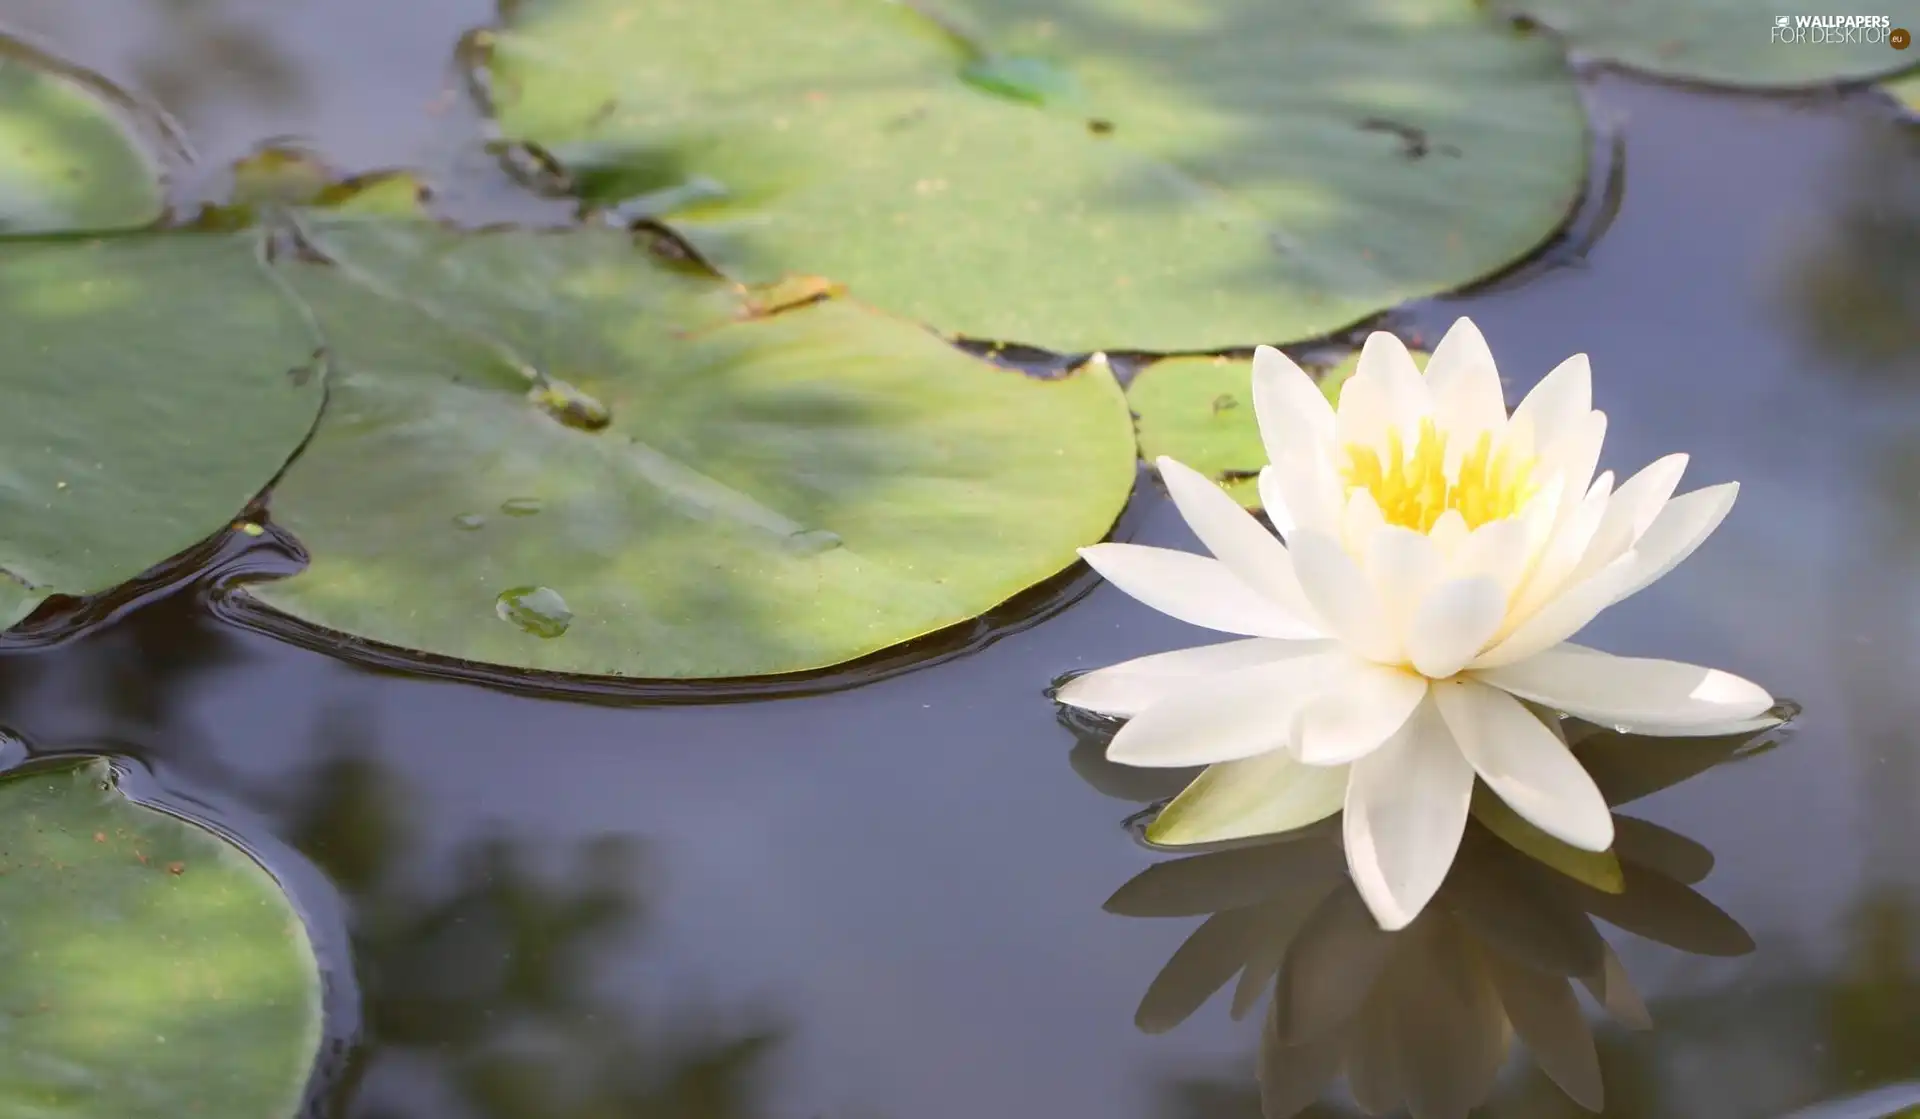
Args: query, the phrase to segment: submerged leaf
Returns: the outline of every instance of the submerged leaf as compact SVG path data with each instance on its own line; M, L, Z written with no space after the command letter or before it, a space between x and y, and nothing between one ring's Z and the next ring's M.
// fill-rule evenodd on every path
M300 147L266 144L232 164L232 196L224 203L203 207L196 224L203 229L234 229L283 222L289 211L324 210L334 217L353 216L397 218L425 218L426 185L417 175L406 171L385 171L349 176L342 175L312 152Z
M54 1119L181 1119L291 1119L298 1113L321 1034L319 970L301 920L273 878L248 855L211 832L178 817L133 804L114 789L109 763L99 760L0 778L0 1008L7 1044L0 1048L0 1113Z
M504 7L481 82L505 137L538 145L563 165L581 196L663 219L730 276L752 284L794 271L835 276L858 297L965 337L1023 342L1064 352L1209 350L1322 335L1410 298L1441 292L1499 270L1550 237L1583 191L1588 142L1580 97L1555 43L1490 20L1475 0L1180 0L1143 7L1133 0L946 0L938 24L916 6L855 0L529 0Z
M978 615L1075 562L1075 548L1102 538L1127 500L1135 468L1122 394L1103 368L1043 381L969 357L919 329L831 296L774 312L753 312L735 287L662 264L617 231L455 233L428 222L326 222L317 216L308 232L332 264L284 263L336 350L327 420L273 493L273 516L313 557L299 575L246 588L255 599L313 625L405 650L514 669L642 678L721 678L789 673L835 665Z

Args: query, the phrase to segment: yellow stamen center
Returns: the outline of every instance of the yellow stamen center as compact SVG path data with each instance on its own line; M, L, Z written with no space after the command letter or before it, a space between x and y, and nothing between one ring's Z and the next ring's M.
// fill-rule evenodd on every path
M1515 514L1537 491L1531 458L1510 455L1507 446L1495 451L1491 433L1483 433L1450 479L1447 467L1447 435L1430 420L1423 420L1409 454L1398 429L1389 429L1384 457L1378 448L1349 444L1343 478L1348 488L1364 488L1372 495L1387 522L1427 533L1446 510L1457 511L1470 529Z

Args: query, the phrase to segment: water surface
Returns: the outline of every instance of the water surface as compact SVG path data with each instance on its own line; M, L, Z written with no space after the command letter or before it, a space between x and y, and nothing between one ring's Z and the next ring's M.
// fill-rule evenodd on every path
M0 719L44 750L105 745L140 758L205 813L302 852L333 879L357 944L367 1032L359 1079L335 1110L352 1119L518 1119L628 1115L966 1119L984 1115L1226 1118L1255 1115L1256 1020L1231 1021L1222 997L1159 1037L1132 1024L1142 991L1197 922L1113 917L1101 902L1158 856L1133 843L1122 822L1143 806L1088 784L1044 688L1057 674L1207 639L1105 587L968 656L831 695L738 703L627 708L581 705L372 671L212 620L189 589L60 648L0 658ZM1880 1085L1920 1080L1920 833L1915 745L1920 491L1920 132L1869 98L1762 99L1716 96L1607 77L1592 96L1623 131L1626 187L1617 221L1591 248L1484 292L1414 307L1404 320L1431 341L1463 312L1482 325L1509 379L1510 400L1570 352L1588 351L1611 430L1602 466L1628 472L1674 449L1692 452L1686 488L1738 478L1741 499L1717 537L1672 575L1601 618L1582 639L1613 651L1712 663L1806 705L1787 744L1652 797L1633 809L1710 847L1719 863L1699 889L1753 932L1757 954L1714 961L1620 934L1616 947L1652 1007L1654 1033L1602 1032L1612 1116L1688 1119L1777 1115ZM447 173L482 164L445 79L454 40L489 12L477 1L91 2L0 0L0 12L61 52L165 102L215 162L269 135L300 134L345 169L414 162ZM1503 1082L1490 1115L1577 1114L1530 1069ZM1127 522L1130 540L1197 547L1149 481Z

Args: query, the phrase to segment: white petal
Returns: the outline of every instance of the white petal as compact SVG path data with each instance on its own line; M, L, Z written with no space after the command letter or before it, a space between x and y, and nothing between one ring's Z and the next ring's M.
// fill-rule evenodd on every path
M1256 665L1327 650L1327 643L1278 641L1264 638L1250 638L1147 655L1086 673L1064 684L1055 695L1056 701L1078 708L1121 717L1136 715L1154 702L1188 689L1201 680Z
M1376 331L1368 336L1353 375L1342 386L1336 417L1336 440L1339 444L1384 448L1388 430L1398 430L1404 438L1411 438L1421 420L1432 413L1431 391L1403 342L1390 333Z
M1300 705L1316 697L1323 681L1349 659L1341 652L1319 652L1245 668L1193 682L1191 686L1154 702L1121 727L1108 746L1107 759L1117 763L1145 767L1177 767L1213 763L1249 757L1285 746L1294 716Z
M1320 693L1298 710L1291 737L1291 752L1306 764L1323 766L1348 764L1380 747L1403 726L1426 694L1428 680L1401 669L1351 658L1325 677Z
M1784 721L1776 715L1766 714L1746 719L1683 725L1654 723L1635 723L1625 728L1626 732L1652 737L1727 737L1751 734L1780 725Z
M1458 748L1486 784L1521 816L1550 835L1584 851L1604 851L1613 843L1612 813L1594 782L1558 737L1520 703L1505 692L1471 681L1435 685L1435 702Z
M1163 455L1155 463L1181 515L1205 547L1247 585L1268 598L1296 622L1299 638L1317 637L1322 634L1295 576L1292 559L1284 545L1223 489L1193 469Z
M1305 766L1281 750L1260 755L1210 766L1160 812L1148 829L1147 838L1154 843L1172 846L1218 842L1288 831L1317 822L1341 809L1348 777L1346 768Z
M1375 330L1365 341L1355 373L1380 380L1389 390L1397 419L1396 424L1404 430L1417 428L1419 420L1432 414L1432 394L1410 352L1401 339L1389 332Z
M1302 528L1331 533L1339 532L1345 504L1344 491L1327 458L1322 455L1296 451L1285 454L1279 461L1262 470L1262 499L1267 502L1269 492L1276 494L1292 525L1284 534L1290 544L1293 531Z
M1507 591L1496 579L1483 576L1442 582L1430 592L1413 617L1405 639L1407 653L1416 671L1435 680L1448 677L1464 668L1494 636L1505 618Z
M1508 416L1494 358L1481 332L1467 317L1458 318L1433 351L1426 366L1426 377L1434 402L1435 423L1449 435L1449 454L1466 454L1483 433L1495 433L1504 428Z
M1596 481L1579 503L1571 508L1571 515L1561 519L1548 538L1522 582L1514 602L1508 624L1515 627L1529 617L1545 602L1565 586L1584 555L1610 504L1612 476L1609 472Z
M1316 633L1271 600L1245 584L1226 565L1208 557L1169 549L1121 543L1102 543L1079 549L1079 554L1093 569L1128 595L1154 609L1194 625L1234 634L1293 640L1314 637Z
M1667 502L1628 554L1633 556L1632 574L1613 601L1618 601L1646 587L1666 574L1692 554L1718 526L1730 510L1738 494L1738 482L1731 482L1690 492Z
M1384 446L1387 432L1394 426L1394 416L1388 388L1379 378L1366 376L1364 364L1342 384L1336 414L1336 445L1343 448L1354 446L1376 448Z
M1371 582L1345 550L1335 540L1322 533L1303 529L1296 531L1290 550L1301 585L1317 619L1326 625L1330 633L1361 656L1386 662L1396 658L1398 641Z
M1562 507L1557 524L1563 524L1574 515L1593 480L1607 427L1606 414L1596 411L1587 413L1570 423L1566 434L1552 445L1543 449L1535 468L1537 476L1562 478Z
M1534 387L1514 410L1512 420L1514 426L1531 433L1533 450L1538 453L1556 444L1578 419L1592 410L1590 365L1586 354L1575 354L1552 370Z
M1262 468L1258 476L1257 487L1263 510L1273 525L1275 532L1284 539L1290 537L1298 523L1291 512L1282 489L1278 469L1270 463Z
M1519 518L1528 526L1528 550L1529 561L1540 554L1560 520L1562 508L1569 500L1564 479L1556 475L1546 481L1532 499L1528 501L1519 514Z
M1455 509L1445 509L1436 520L1427 534L1449 563L1471 535L1463 515Z
M1385 518L1377 502L1369 491L1363 488L1356 488L1350 491L1342 518L1341 533L1346 548L1352 555L1364 555L1375 532L1386 526Z
M1348 778L1343 825L1348 865L1358 891L1382 929L1395 931L1411 923L1431 900L1450 868L1465 829L1475 772L1457 748L1433 704L1423 704L1392 740L1354 765Z
M1334 430L1334 410L1318 385L1285 354L1269 346L1258 346L1254 354L1252 372L1252 394L1257 421L1270 462L1277 462L1284 453L1293 450L1318 452L1332 445Z
M1364 554L1366 574L1371 581L1394 638L1392 654L1386 659L1397 663L1406 658L1405 639L1415 614L1431 590L1443 576L1444 561L1439 548L1430 537L1401 526L1382 526L1372 537Z
M1495 579L1510 596L1529 561L1530 525L1523 517L1509 517L1484 524L1467 535L1449 558L1446 572L1449 577L1462 578L1481 576Z
M1684 471L1689 457L1683 453L1667 455L1647 466L1620 486L1610 500L1602 520L1571 578L1578 580L1605 566L1638 541L1671 497Z
M1571 637L1608 606L1617 601L1637 573L1638 553L1630 550L1618 560L1585 580L1570 586L1548 601L1536 612L1474 660L1468 667L1476 670L1510 664L1536 654Z
M1638 724L1678 727L1727 723L1755 719L1775 704L1766 690L1742 678L1718 670L1671 661L1549 649L1516 663L1475 672L1477 678L1521 697L1598 724L1633 729Z

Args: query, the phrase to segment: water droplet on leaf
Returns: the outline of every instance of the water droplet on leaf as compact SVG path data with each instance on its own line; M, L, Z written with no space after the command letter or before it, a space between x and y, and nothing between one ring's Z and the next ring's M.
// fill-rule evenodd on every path
M496 612L499 617L527 633L545 639L558 637L567 631L573 616L559 593L550 588L539 586L522 586L501 592L496 601Z
M820 529L797 532L788 536L785 541L787 549L802 555L816 555L843 546L844 542L840 536L832 531Z
M535 497L515 497L503 501L500 507L500 511L510 516L530 516L539 513L543 507L542 499Z
M463 513L452 518L452 523L459 529L470 531L480 529L485 523L485 517L475 513Z

